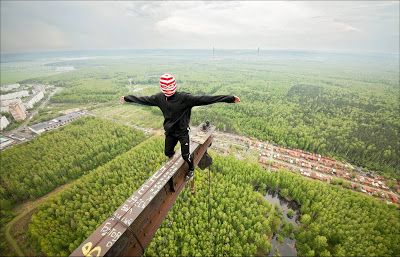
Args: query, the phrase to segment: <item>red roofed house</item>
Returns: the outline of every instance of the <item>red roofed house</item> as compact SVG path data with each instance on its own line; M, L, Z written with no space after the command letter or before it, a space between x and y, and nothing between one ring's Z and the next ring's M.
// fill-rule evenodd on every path
M391 194L389 194L389 197L393 202L398 203L399 203L399 201L396 196L395 196Z

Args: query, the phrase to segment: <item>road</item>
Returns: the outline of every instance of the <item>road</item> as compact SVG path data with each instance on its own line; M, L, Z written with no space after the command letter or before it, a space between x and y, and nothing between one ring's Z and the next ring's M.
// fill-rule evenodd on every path
M12 130L8 131L1 131L1 136L5 136L14 140L14 143L9 145L3 149L1 150L4 150L14 145L22 142L31 140L37 136L32 134L31 132L30 134L27 128L27 125L34 116L38 113L39 109L43 109L45 107L49 100L60 88L56 88L53 92L51 92L48 96L31 114L24 122L21 126Z
M304 169L302 170L310 173L312 173L311 172L323 175L329 177L331 178L329 179L336 178L340 178L344 180L345 181L353 183L359 186L359 187L363 187L368 188L374 191L376 191L378 190L382 192L389 193L396 195L399 199L400 197L400 195L390 190L385 190L383 189L370 186L357 182L345 179L346 178L331 175L326 173L317 171L312 169L299 166L295 165L296 164L291 164L281 160L273 159L273 161L278 163L280 164L284 164L289 168L293 168L297 170L300 169ZM281 153L279 154L283 157L290 157L290 156ZM319 167L327 168L326 166L322 165L319 164Z
M27 126L26 126L34 116L38 113L39 109L43 109L50 99L60 88L55 88L55 90L51 93L48 96L42 103L41 105L32 112L28 119L25 120L25 121L19 128L15 129L15 133L16 131L20 131L22 127L22 130L26 130L27 128Z
M23 220L25 216L38 208L42 203L60 192L72 187L74 185L79 182L79 178L75 180L67 183L55 189L50 193L35 200L28 200L21 204L16 206L13 211L16 215L10 222L5 225L5 236L7 241L11 244L18 256L25 256L22 250L19 246L17 241L12 237L12 232L17 224Z
M274 151L275 146L269 143L270 150L263 149L263 152L269 153L271 156L264 156L264 158L269 158L267 159L271 162L269 163L275 162L281 165L284 164L287 168L291 168L297 170L302 169L307 172L320 174L329 177L330 179L335 178L340 178L345 181L353 183L359 186L359 187L363 187L368 188L375 191L378 190L385 193L389 193L394 195L400 198L399 194L390 190L386 190L370 186L357 182L345 179L344 178L317 171L313 169L308 168L296 165L297 164L291 164L282 160L274 159L273 156L274 155L280 154L280 156L294 159L297 159L295 158L286 154L280 153ZM243 139L245 139L245 137L230 134L221 132L217 132L215 138L219 143L223 143L224 146L220 145L219 147L226 148L223 146L229 147L229 145L234 145L242 147L246 147L246 145L242 143L238 143ZM261 149L258 149L250 145L249 149L255 150L261 153ZM329 168L328 166L322 165L318 163L318 166L322 168ZM271 164L267 166L269 172L272 169ZM310 163L312 161L305 161ZM245 142L246 140L242 141ZM301 159L303 158L296 158Z
M17 128L13 129L13 130L1 132L6 136L10 136L8 135L19 133L23 133L23 131L27 130L27 125L34 116L38 113L39 109L43 109L50 99L60 88L56 88L53 92L49 94L47 98L42 102L40 106L33 111L30 115L24 122L22 125Z

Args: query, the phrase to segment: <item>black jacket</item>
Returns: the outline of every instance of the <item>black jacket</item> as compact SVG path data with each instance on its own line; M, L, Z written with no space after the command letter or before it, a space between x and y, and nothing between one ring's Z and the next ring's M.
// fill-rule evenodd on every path
M163 124L166 134L171 134L178 135L188 131L192 107L197 106L206 105L219 102L234 103L235 99L234 96L228 95L224 95L212 96L208 95L200 96L195 96L189 93L183 92L177 92L173 95L167 98L161 91L160 93L150 96L137 97L132 95L124 96L125 102L132 102L144 105L153 106L158 106L161 110L165 119Z

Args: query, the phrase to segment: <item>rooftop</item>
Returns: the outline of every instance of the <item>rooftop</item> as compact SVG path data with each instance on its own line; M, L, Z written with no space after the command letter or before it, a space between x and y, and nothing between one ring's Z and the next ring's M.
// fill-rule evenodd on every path
M70 119L74 119L79 117L83 115L82 114L77 112L74 112L69 114L61 116L51 120L36 124L29 127L30 128L36 131L38 131L46 128L49 127L49 126L57 123L66 121Z

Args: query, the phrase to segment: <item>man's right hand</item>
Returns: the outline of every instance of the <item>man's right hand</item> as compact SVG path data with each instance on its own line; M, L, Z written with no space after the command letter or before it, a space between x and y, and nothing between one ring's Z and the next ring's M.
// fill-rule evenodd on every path
M234 103L239 103L240 101L239 97L235 96L234 95L235 100Z
M123 102L126 102L124 98L124 96L121 96L120 100Z

